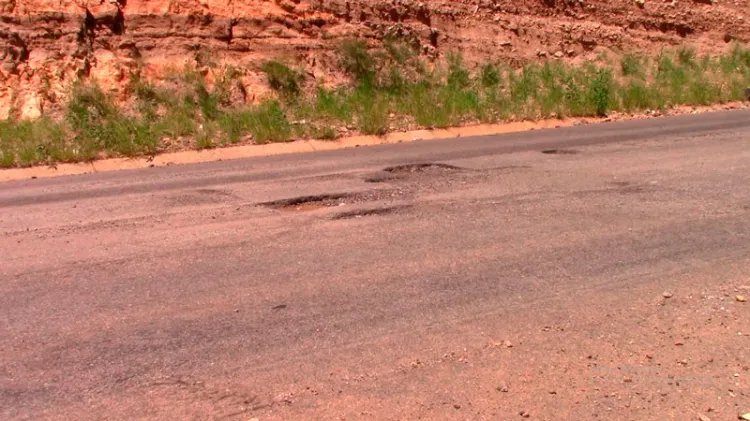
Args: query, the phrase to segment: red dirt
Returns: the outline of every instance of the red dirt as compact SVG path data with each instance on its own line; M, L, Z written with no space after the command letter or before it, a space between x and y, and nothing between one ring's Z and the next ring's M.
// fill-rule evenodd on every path
M99 1L0 0L0 36L6 43L0 58L0 119L13 113L30 118L57 107L72 82L78 78L97 79L102 86L122 95L131 75L139 72L152 79L190 63L206 69L208 62L239 65L243 70L240 84L234 88L234 102L250 102L266 94L266 83L258 68L263 61L277 57L303 67L314 80L335 80L335 58L330 49L341 37L361 36L375 46L386 36L394 35L412 41L426 58L435 58L451 50L461 50L469 63L490 59L520 62L537 59L581 60L606 51L652 51L684 43L695 45L700 51L715 51L733 40L745 41L750 38L750 27L745 16L749 6L746 0L727 2L698 1L672 2L646 0L642 7L633 0L533 0L522 2L503 2L491 0L431 1L260 0L237 2L226 0L119 0Z

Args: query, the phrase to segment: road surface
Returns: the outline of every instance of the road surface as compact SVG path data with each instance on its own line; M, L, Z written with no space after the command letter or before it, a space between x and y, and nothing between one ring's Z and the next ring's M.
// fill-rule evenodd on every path
M494 136L411 143L0 184L0 420L507 420L516 419L555 420L728 420L750 410L750 307L742 300L750 294L750 111L735 111Z

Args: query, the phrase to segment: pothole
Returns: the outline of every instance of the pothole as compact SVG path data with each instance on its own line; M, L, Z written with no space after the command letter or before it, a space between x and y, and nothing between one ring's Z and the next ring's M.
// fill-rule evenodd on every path
M351 193L329 194L304 196L262 203L259 206L285 211L298 212L305 212L354 204L372 202L382 200L390 200L402 197L405 193L400 190L374 190L365 192Z
M382 173L377 173L370 176L364 178L364 182L369 183L384 183L390 181L398 180L400 178L392 173L384 172Z
M578 154L578 151L570 149L548 149L542 151L543 154L558 155L569 155Z
M378 216L391 214L408 209L412 206L404 205L402 206L393 206L380 208L366 209L362 209L351 211L339 213L333 216L331 219L336 220L353 219L372 216Z
M624 194L641 193L645 193L654 189L649 189L648 187L640 185L628 185L630 186L620 187L615 190L619 193Z
M437 177L451 175L466 172L467 169L447 164L437 163L418 163L387 167L380 171L364 178L365 183L383 183L393 181L397 181L409 179L411 175L415 175L432 177L433 176Z
M174 196L167 197L170 206L195 206L213 204L228 200L234 197L232 193L223 190L211 189L198 189L191 192Z
M434 172L439 173L463 171L466 169L451 165L438 163L421 163L419 164L411 164L389 167L383 169L384 172L394 174L404 174L417 173Z
M609 190L615 191L619 193L625 194L632 193L642 193L653 189L649 186L634 183L626 181L614 181L606 183L610 188Z
M572 194L579 197L586 197L592 195L611 195L616 194L620 195L641 194L646 194L653 193L659 190L657 187L651 185L639 184L618 181L614 182L608 182L604 188L580 191Z
M326 194L322 195L317 195L303 196L262 203L260 205L268 208L291 211L310 211L327 207L336 206L349 196L349 194Z

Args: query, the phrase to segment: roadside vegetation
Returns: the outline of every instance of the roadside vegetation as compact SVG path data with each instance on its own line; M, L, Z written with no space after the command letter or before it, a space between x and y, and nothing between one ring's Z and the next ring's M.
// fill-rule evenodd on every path
M205 74L189 67L170 76L169 83L155 85L133 76L129 89L132 99L130 106L118 106L114 98L103 91L95 82L75 84L60 116L45 116L34 121L0 120L0 168L92 160L100 157L152 155L169 149L204 149L240 143L286 142L297 138L336 139L344 128L378 136L394 130L418 128L442 128L472 123L606 115L612 112L636 112L662 110L679 105L707 105L745 99L745 89L750 87L750 50L737 45L728 53L717 56L698 56L693 49L687 47L653 56L633 55L577 66L554 60L514 69L503 63L486 63L470 70L459 54L449 54L442 65L429 67L408 45L389 41L382 50L372 52L362 40L346 40L338 46L339 68L350 77L352 84L334 89L310 85L303 72L279 61L269 61L261 67L276 95L249 106L235 107L230 95L240 73L236 68L213 69L212 83L208 83Z

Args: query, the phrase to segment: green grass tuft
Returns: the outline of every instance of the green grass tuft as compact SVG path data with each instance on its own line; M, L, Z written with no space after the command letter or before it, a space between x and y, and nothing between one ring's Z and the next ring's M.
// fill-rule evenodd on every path
M494 88L501 84L501 76L498 69L493 63L488 63L483 65L481 69L480 79L483 87L488 88Z
M292 131L291 126L280 103L276 101L266 101L256 108L247 114L249 131L253 134L255 142L260 144L274 142L283 142L291 139Z
M588 99L594 114L598 116L606 116L609 111L613 109L614 101L615 85L611 70L607 69L597 69L592 75L590 84L588 88Z
M645 58L639 55L635 54L627 54L622 57L621 64L621 69L622 75L628 77L643 78L645 75L644 69L645 63Z
M269 61L263 64L262 69L267 76L270 87L280 93L283 97L292 98L299 96L301 89L301 84L304 79L303 75L284 64L276 61Z
M374 82L376 66L376 59L370 52L366 42L359 39L348 39L341 42L337 49L337 51L342 69L353 77L359 82L363 84L370 84Z

